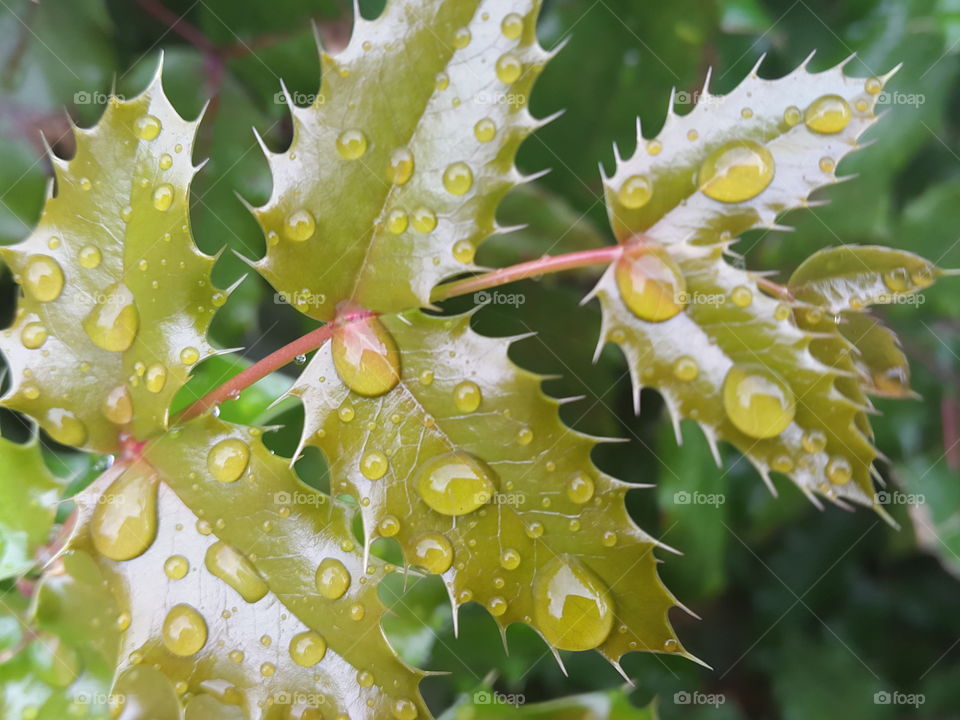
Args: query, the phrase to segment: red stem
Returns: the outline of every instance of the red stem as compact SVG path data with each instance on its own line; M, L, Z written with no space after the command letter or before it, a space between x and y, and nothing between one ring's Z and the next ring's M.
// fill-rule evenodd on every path
M456 281L437 286L431 296L432 301L441 301L465 294L495 287L529 277L581 267L600 264L608 264L618 259L623 251L623 245L614 245L602 248L576 252L555 256L545 256L539 259L496 270L485 274Z

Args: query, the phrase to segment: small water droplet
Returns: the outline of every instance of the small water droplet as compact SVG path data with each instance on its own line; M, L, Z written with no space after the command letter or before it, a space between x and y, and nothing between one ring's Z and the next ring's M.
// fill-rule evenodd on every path
M595 486L593 479L586 473L582 471L576 471L571 477L567 485L566 492L569 499L573 502L579 504L585 504L594 496Z
M521 561L521 555L515 548L505 548L500 555L500 564L504 569L511 570L516 569L519 565Z
M35 300L42 302L50 302L56 300L61 293L64 285L64 276L60 265L53 258L46 255L33 255L27 260L24 268L22 282L24 290Z
M102 256L100 251L96 246L88 245L82 248L78 254L78 260L81 266L88 269L93 269L99 266L102 260Z
M818 165L821 171L825 173L831 173L835 167L835 163L833 159L829 157L824 157L819 160Z
M653 190L652 186L647 177L640 175L634 175L627 178L621 186L617 194L618 199L621 205L628 209L639 209L648 203L652 196Z
M509 84L514 82L520 78L523 68L522 64L518 58L513 54L508 52L500 56L496 62L496 75L501 82Z
M361 687L368 688L374 685L375 680L373 674L366 670L362 670L357 673L357 682Z
M697 363L692 357L686 356L682 356L673 363L673 371L674 377L683 382L690 382L696 379L699 374L699 367Z
M134 130L137 137L146 141L152 141L160 134L162 127L161 122L153 115L146 114L137 118L134 124Z
M478 385L471 381L464 381L457 384L453 390L454 404L460 412L471 413L475 411L479 408L482 398L482 393Z
M53 439L62 444L75 447L82 446L87 438L87 429L83 422L71 411L63 408L50 408L45 415L46 422L42 424L43 428Z
M194 655L203 648L207 640L207 626L203 618L197 610L186 604L178 604L171 609L164 620L162 634L164 645L175 655L186 657Z
M783 118L785 123L790 127L797 125L802 120L802 112L795 106L789 106L784 112Z
M464 49L470 44L472 37L470 30L465 27L461 27L455 33L453 39L453 44L456 49Z
M427 533L414 540L410 561L414 564L434 574L441 574L445 572L451 567L453 560L453 549L446 537L437 533Z
M101 411L106 418L113 423L119 425L124 425L130 422L133 417L133 405L131 396L126 385L119 385L109 392L106 396L101 406Z
M435 77L435 85L436 89L442 91L446 89L449 85L449 76L444 72L439 72Z
M491 141L495 138L497 130L495 122L490 118L483 118L474 125L474 135L479 142L486 143Z
M21 331L20 339L25 348L30 349L39 349L45 342L48 335L46 328L41 322L30 322L25 325Z
M348 423L352 421L355 416L355 412L351 405L342 405L338 410L338 416L342 422Z
M244 473L248 465L250 457L250 448L244 441L234 438L223 439L212 447L207 456L207 467L211 475L221 483L231 483L237 481Z
M415 703L411 700L407 698L398 698L392 703L391 711L395 720L415 720L418 716L418 710Z
M377 480L383 477L389 468L389 462L386 456L380 451L373 450L365 453L361 459L360 464L361 473L370 480Z
M179 580L186 576L189 569L189 562L183 555L172 555L165 560L164 565L164 571L167 577L173 580Z
M413 211L412 220L412 224L415 230L420 233L425 234L432 232L437 227L437 218L434 212L428 208L424 207L420 207Z
M400 523L397 517L393 515L386 515L378 522L378 530L380 535L386 537L393 537L400 531Z
M522 35L524 24L523 17L516 13L508 13L503 19L501 23L501 31L505 37L512 40L516 40Z
M455 162L447 166L443 176L443 184L445 189L450 193L454 195L461 196L467 193L471 188L473 184L473 173L469 166L464 162Z
M533 591L534 613L536 626L552 646L565 650L586 650L598 647L608 636L613 626L614 616L613 600L607 587L595 574L574 558L565 556L553 558L536 576Z
M804 120L807 127L812 131L823 134L832 134L839 133L847 127L851 116L851 109L846 100L840 96L831 94L823 96L813 101L804 113Z
M723 392L724 408L729 419L741 432L758 439L775 437L789 426L795 415L795 397L788 384L774 372L760 365L733 365L724 379Z
M161 155L159 162L159 166L161 170L167 170L171 167L173 163L173 159L171 155L167 153Z
M457 261L467 265L474 260L476 250L472 242L466 239L463 239L456 242L452 250L452 254Z
M534 432L529 427L524 427L517 431L516 439L517 443L522 446L527 446L534 440Z
M387 170L387 177L390 182L397 185L402 185L409 181L413 174L415 167L415 161L412 152L407 148L396 148L390 155Z
M731 291L730 296L732 303L736 306L742 308L746 307L752 304L753 298L753 293L747 286L737 286Z
M525 530L525 534L531 539L536 539L542 536L544 532L544 526L539 521L535 521L528 524Z
M735 140L722 145L709 154L701 166L698 177L699 189L710 198L724 203L738 203L754 198L770 185L774 177L775 165L773 156L767 148L760 144L751 140Z
M299 209L287 216L284 225L284 234L290 240L296 242L303 242L313 237L316 227L316 223L313 215L307 209Z
M314 631L305 631L294 636L290 641L289 650L290 655L294 662L303 667L312 667L316 665L324 658L326 651L326 643L323 637Z
M826 469L827 477L832 484L839 485L843 485L848 483L852 477L852 470L849 461L843 457L834 457L828 463Z
M341 561L334 558L326 558L320 563L315 576L315 585L319 593L327 599L334 600L344 596L351 583L351 576Z
M387 217L386 224L387 229L391 234L398 235L406 231L408 226L408 214L402 209L396 208L391 210Z
M260 665L259 672L264 677L272 677L275 673L276 669L274 664L269 662L265 662Z
M147 390L153 393L158 393L164 388L167 374L166 369L162 364L154 363L149 366L145 372L145 383Z
M344 159L351 160L355 160L363 156L366 152L368 145L367 138L363 131L356 129L349 129L339 135L336 142L337 151Z
M801 440L801 444L805 452L812 454L818 453L824 450L827 444L827 437L821 430L811 430L804 433Z

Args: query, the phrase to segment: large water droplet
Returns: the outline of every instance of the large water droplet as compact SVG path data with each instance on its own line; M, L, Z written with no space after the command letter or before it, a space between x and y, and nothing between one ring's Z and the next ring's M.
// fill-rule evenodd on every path
M633 175L624 181L617 194L619 202L627 209L637 209L647 204L652 196L653 189L651 183L645 176L639 175Z
M455 386L453 393L455 405L460 412L469 413L476 411L479 407L482 399L482 393L478 385L471 381L464 381Z
M387 177L390 182L398 185L402 185L409 181L415 169L415 162L414 157L410 150L406 148L396 148L390 155L387 168Z
M484 143L492 141L495 138L497 130L495 122L490 118L483 118L474 125L474 134L477 140Z
M805 124L809 129L822 134L832 134L839 133L847 127L851 116L851 108L845 99L837 95L826 95L814 100L806 110L804 116Z
M407 698L397 698L393 703L391 709L393 716L396 720L415 720L418 716L418 710L415 703L411 700Z
M415 482L419 493L425 502L435 511L445 515L459 516L473 511L490 501L496 489L494 471L480 459L464 451L454 451L433 457L418 468Z
M30 349L36 349L42 346L46 340L48 334L44 325L39 322L30 322L23 327L20 337L21 341L25 348Z
M724 380L723 391L724 406L728 417L739 430L754 438L769 438L777 436L791 424L795 413L795 397L788 384L774 372L764 367L753 365L735 365L728 372Z
M154 541L157 530L157 501L158 483L156 475L144 463L137 463L128 469L108 487L101 497L94 511L90 526L91 538L97 551L111 560L124 561L137 557L147 550Z
M217 541L208 547L205 557L205 566L210 573L224 581L240 594L247 603L256 603L267 594L269 588L248 558L229 545L221 541Z
M427 533L414 540L410 561L415 565L423 568L432 574L441 574L445 572L451 567L453 560L453 548L447 538L437 533Z
M501 23L501 31L506 38L514 40L519 38L523 31L523 17L516 13L508 13L503 19Z
M79 447L86 441L88 433L85 425L72 411L61 408L51 408L46 413L46 422L42 424L43 428L53 439L62 444L75 447Z
M169 611L164 621L162 635L164 644L168 650L176 655L184 657L192 656L201 650L206 643L208 634L206 622L197 610L186 604L178 604Z
M118 425L124 425L130 422L133 417L133 408L132 399L126 385L119 385L109 392L102 403L101 410L104 416L110 421Z
M505 53L496 60L496 75L501 82L509 84L514 82L519 79L522 73L523 66L519 59L511 53Z
M662 322L675 316L683 310L686 285L681 270L665 250L659 246L645 245L626 246L623 254L616 264L615 277L622 299L634 315L649 322Z
M289 647L289 653L294 662L303 667L313 667L322 660L326 652L326 643L323 637L314 631L305 631L294 636L291 640Z
M108 288L91 311L83 321L83 328L92 342L103 349L113 352L123 352L131 347L139 329L139 314L132 292L122 283L116 283Z
M613 600L607 587L597 576L574 558L565 556L555 558L536 574L533 591L534 613L536 625L550 644L559 649L568 650L586 650L598 647L608 636L612 628L614 617Z
M473 173L469 166L463 162L456 162L449 165L444 172L443 177L443 184L445 189L451 194L460 196L466 194L471 188L473 184Z
M387 393L398 384L400 376L400 355L393 337L380 320L373 317L338 325L334 331L332 341L332 354L334 365L341 380L354 392L367 397L376 397Z
M332 600L337 599L344 595L351 583L351 575L340 560L333 558L326 558L320 563L315 576L315 584L318 591L322 596Z
M715 200L728 203L742 202L755 197L772 182L775 172L775 164L773 156L767 148L756 142L749 140L736 140L722 145L709 154L701 166L698 177L699 187L704 194Z
M307 209L300 209L291 213L286 219L284 225L284 232L286 237L290 240L296 242L303 242L309 239L314 235L316 224L314 217Z
M232 483L239 479L247 468L250 456L249 446L241 440L234 438L228 438L219 442L209 451L207 459L207 467L212 476L217 480L224 483Z
M23 273L23 286L26 293L34 299L40 302L50 302L57 299L61 293L64 285L64 277L60 265L51 257L44 255L33 255L26 262Z
M355 129L350 129L340 134L337 139L336 144L338 152L343 158L350 160L354 160L363 156L366 152L368 144L366 135L361 130Z
M164 571L168 578L175 580L179 580L186 576L190 566L188 559L181 555L172 555L165 560L164 565Z

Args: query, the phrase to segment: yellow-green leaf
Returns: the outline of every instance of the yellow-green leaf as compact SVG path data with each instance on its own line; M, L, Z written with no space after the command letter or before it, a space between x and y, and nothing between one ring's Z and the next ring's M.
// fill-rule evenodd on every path
M34 417L50 436L61 443L100 452L116 452L123 432L142 439L166 427L170 400L186 379L191 366L211 351L204 334L215 309L226 297L209 283L213 259L201 254L192 243L189 226L189 187L196 170L192 157L192 142L198 122L182 120L163 94L159 72L144 93L125 102L113 97L98 124L90 129L75 128L76 154L68 161L49 154L56 175L39 224L25 241L0 251L23 290L15 322L0 335L0 347L10 365L12 384L3 404Z
M537 0L390 0L380 17L371 21L357 16L349 45L334 57L322 52L322 85L311 107L290 106L295 136L289 149L279 153L267 152L273 178L273 194L265 205L254 210L267 239L267 254L255 267L299 310L318 319L331 319L339 302L350 300L375 311L388 312L429 305L430 290L443 278L474 268L474 250L483 239L499 230L494 214L500 198L522 179L512 162L520 142L540 124L527 111L527 98L549 55L536 42Z
M304 444L319 446L330 464L331 492L356 497L368 542L387 537L399 543L408 564L442 576L454 607L473 601L483 604L502 628L518 621L532 625L553 648L572 650L597 649L613 663L632 650L686 654L675 637L666 614L677 603L658 578L654 550L658 543L632 523L623 502L630 485L600 472L590 458L599 440L567 428L558 417L559 402L542 394L541 377L516 367L507 357L508 339L482 337L471 330L468 315L445 318L414 312L380 318L400 351L399 380L393 388L374 398L355 393L339 376L331 343L322 347L291 391L305 402Z

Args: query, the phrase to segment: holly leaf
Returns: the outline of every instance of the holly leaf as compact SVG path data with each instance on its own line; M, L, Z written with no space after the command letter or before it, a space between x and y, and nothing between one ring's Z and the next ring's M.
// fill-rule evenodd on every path
M844 245L821 250L813 254L794 271L788 283L791 292L797 299L820 306L832 313L853 309L858 310L871 305L901 302L928 287L944 273L928 261L910 252L879 246Z
M294 129L293 144L282 153L266 152L273 177L273 194L266 204L253 210L266 236L267 252L254 266L295 308L322 321L333 318L337 304L347 299L374 311L389 312L430 305L430 291L443 278L476 268L472 260L478 243L500 230L494 217L498 202L510 188L523 181L512 160L521 141L540 125L525 108L534 81L549 57L535 41L538 0L391 0L380 17L372 22L357 16L349 45L336 56L321 52L323 83L311 107L290 106Z
M26 444L18 444L0 436L0 580L23 575L35 565L35 555L38 549L49 540L50 531L53 526L62 483L52 474L43 461L40 445L36 438Z
M353 323L321 348L291 390L305 405L304 444L319 447L330 466L331 493L349 495L357 501L368 545L380 537L398 542L408 564L442 576L455 611L470 600L483 604L503 630L518 621L533 626L554 650L596 649L616 666L626 651L677 652L688 657L676 638L666 615L676 602L658 578L654 553L657 542L632 523L623 502L631 486L597 470L590 456L600 441L566 427L558 416L559 401L545 396L539 387L544 378L516 367L507 357L508 340L480 336L471 330L469 315L433 317L414 311ZM366 369L358 383L356 368Z
M877 455L867 415L871 408L861 383L852 347L821 308L794 298L784 289L727 260L736 237L749 229L775 229L777 216L789 209L809 206L810 194L838 181L835 169L874 122L877 98L889 76L861 79L844 76L842 66L814 75L804 65L782 80L762 80L755 69L734 91L720 97L709 92L709 81L696 108L682 118L671 111L659 137L647 141L638 133L638 151L627 161L618 157L616 171L604 180L611 225L624 250L593 291L603 306L603 338L621 346L629 362L638 405L641 387L653 387L661 393L677 426L681 417L697 420L714 449L717 440L729 441L753 463L771 488L770 470L789 475L812 500L815 493L876 507L870 471ZM869 279L855 282L866 303L877 296L870 289L898 264L916 272L924 261L896 253L852 249L835 251L845 257L870 254ZM823 275L820 259L805 269L800 278ZM919 277L908 276L906 292L913 292Z
M64 160L49 152L56 176L39 223L27 239L0 252L24 290L13 325L0 335L0 346L10 366L11 386L2 403L35 418L51 437L61 443L98 452L115 452L122 432L141 439L167 427L169 401L188 376L190 367L212 351L204 336L214 311L227 297L209 284L213 259L197 251L189 231L189 185L197 169L192 163L191 148L198 121L183 121L164 96L159 72L142 95L125 102L113 97L98 124L89 129L74 128L77 149L73 159Z
M103 478L77 499L81 514L69 549L95 557L116 600L118 610L111 623L121 631L114 696L126 698L126 712L153 704L158 718L185 707L186 717L232 717L230 706L247 707L248 718L272 717L280 706L287 712L346 713L355 718L396 718L404 720L429 716L416 688L423 674L405 665L390 648L379 625L383 610L375 585L395 568L375 560L366 563L352 531L349 508L300 482L284 459L272 455L262 444L259 430L232 426L208 415L149 442L140 459Z

